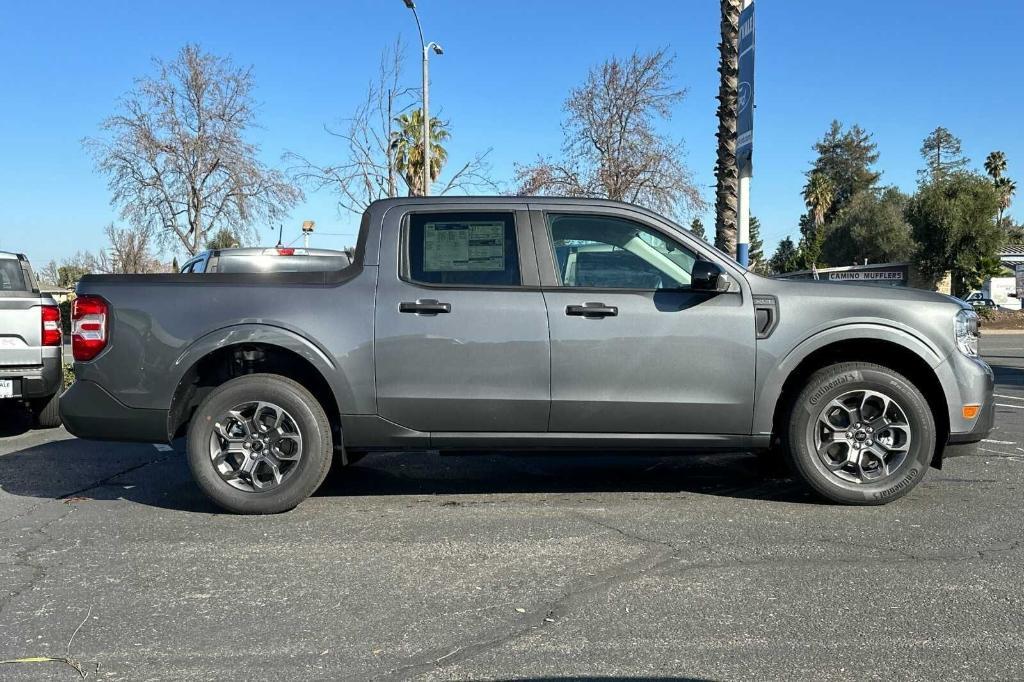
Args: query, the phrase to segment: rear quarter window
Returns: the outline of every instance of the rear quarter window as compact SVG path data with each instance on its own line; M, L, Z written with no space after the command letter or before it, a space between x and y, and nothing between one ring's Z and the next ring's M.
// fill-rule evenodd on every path
M16 259L6 259L0 259L0 291L10 291L25 292L33 290L27 280L20 260Z

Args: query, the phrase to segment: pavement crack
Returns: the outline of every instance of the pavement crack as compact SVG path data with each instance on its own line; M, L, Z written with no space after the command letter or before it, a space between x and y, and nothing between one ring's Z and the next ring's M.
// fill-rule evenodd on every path
M469 643L427 652L406 663L371 679L378 680L400 680L465 661L526 635L553 625L570 614L576 606L595 595L659 569L678 560L682 551L670 542L644 536L582 514L576 514L578 518L598 527L614 532L631 541L662 549L655 557L644 557L623 563L597 574L596 579L567 589L558 597L529 611L523 616L524 622L510 630L506 627L494 630L490 634Z

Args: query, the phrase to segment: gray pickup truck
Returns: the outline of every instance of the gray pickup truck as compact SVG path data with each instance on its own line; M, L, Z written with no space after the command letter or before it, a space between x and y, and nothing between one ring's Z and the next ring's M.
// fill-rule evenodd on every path
M47 428L59 426L58 397L63 382L61 317L58 305L52 297L40 293L27 258L22 254L0 252L0 411L19 401L29 404L36 427Z
M611 201L504 197L389 199L372 204L363 217L353 263L338 271L249 274L86 276L79 285L73 316L77 382L62 397L61 413L69 431L84 438L164 442L187 433L188 462L200 488L221 507L241 513L272 513L295 507L320 485L333 461L342 466L373 450L658 450L666 452L762 451L786 457L806 484L831 501L850 504L881 504L906 494L957 445L979 441L993 428L993 371L977 355L977 316L968 304L921 290L774 280L754 275L671 221L644 209Z

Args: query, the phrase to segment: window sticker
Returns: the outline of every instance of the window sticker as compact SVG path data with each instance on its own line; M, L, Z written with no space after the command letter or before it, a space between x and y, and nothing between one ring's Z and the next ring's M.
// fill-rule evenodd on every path
M505 269L505 223L501 221L488 221L486 222L427 222L424 227L424 272L467 271L501 271Z

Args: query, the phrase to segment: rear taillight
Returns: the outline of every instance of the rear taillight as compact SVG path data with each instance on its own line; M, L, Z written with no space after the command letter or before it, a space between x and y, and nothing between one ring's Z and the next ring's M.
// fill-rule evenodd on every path
M62 345L61 318L59 306L41 305L42 343L43 346L58 346Z
M109 306L105 300L97 296L83 295L74 300L72 306L72 348L74 359L78 361L85 361L93 359L106 347L108 339L108 318Z
M276 250L278 255L285 256L291 256L295 254L295 248L278 247Z

